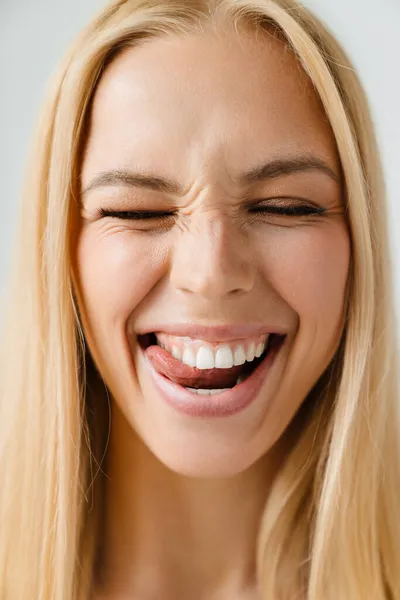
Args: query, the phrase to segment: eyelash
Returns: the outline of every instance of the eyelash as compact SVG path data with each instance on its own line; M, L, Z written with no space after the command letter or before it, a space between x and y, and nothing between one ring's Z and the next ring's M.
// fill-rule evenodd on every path
M280 216L291 216L295 217L304 216L310 216L321 215L325 213L326 209L319 207L304 205L292 206L294 205L288 205L286 206L258 206L251 209L251 212L256 213L261 213L272 214Z
M173 213L167 212L141 211L116 211L108 209L100 208L100 217L109 217L122 219L127 220L147 220L156 219L163 220L167 219L171 216L173 216Z
M258 206L250 209L250 213L269 214L280 216L297 217L318 216L326 213L326 208L304 205L295 206L291 205L285 206ZM100 217L108 217L117 218L125 220L166 220L175 214L170 212L138 211L115 211L110 209L100 208Z

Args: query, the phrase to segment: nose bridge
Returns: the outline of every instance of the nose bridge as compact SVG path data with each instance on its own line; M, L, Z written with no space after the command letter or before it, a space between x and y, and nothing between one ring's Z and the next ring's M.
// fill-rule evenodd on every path
M253 287L255 266L249 259L249 250L245 235L237 225L232 217L218 210L205 209L196 215L189 217L187 226L179 235L179 240L175 246L173 255L171 271L171 281L179 289L209 297L248 291Z
M229 232L230 228L227 222L227 218L222 216L221 213L215 210L209 210L205 209L200 216L193 220L191 231L192 231L194 238L198 237L199 241L203 244L204 248L212 252L217 252L219 247L223 247L224 243L231 242L232 240L232 231L230 238Z

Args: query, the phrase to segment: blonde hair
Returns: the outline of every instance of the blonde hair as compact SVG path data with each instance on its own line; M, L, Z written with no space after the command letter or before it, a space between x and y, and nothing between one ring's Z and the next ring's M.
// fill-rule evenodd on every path
M79 161L91 100L104 68L119 51L152 36L199 33L207 23L228 22L258 30L275 28L297 56L320 97L336 139L346 186L347 211L352 243L352 258L348 292L348 308L343 338L335 359L307 398L299 414L301 434L276 479L265 506L257 552L257 569L263 600L400 600L400 519L397 513L400 484L400 427L396 327L391 276L385 195L380 162L365 96L351 64L335 40L315 17L293 0L114 0L80 35L56 75L45 104L32 151L24 197L18 256L14 269L1 358L0 449L1 482L0 497L0 595L3 600L89 600L98 540L103 478L99 467L107 440L107 403L98 400L105 392L86 353L75 300L71 230L77 218Z

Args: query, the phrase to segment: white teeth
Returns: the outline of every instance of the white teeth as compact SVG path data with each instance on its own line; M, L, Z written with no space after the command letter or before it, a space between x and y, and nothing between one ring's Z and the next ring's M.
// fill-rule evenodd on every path
M268 343L269 336L265 336L265 339L257 344L254 341L247 344L247 352L245 343L232 344L230 345L226 343L214 348L206 343L200 344L198 340L181 338L182 342L170 344L157 338L158 345L170 352L173 357L179 360L186 365L200 369L198 370L215 369L228 369L234 366L241 366L247 362L251 362L262 355Z
M199 395L209 395L209 390L207 389L202 389L200 388L196 390L196 393Z
M199 389L187 387L186 389L187 389L192 392L196 393L200 395L215 395L229 390L232 388L216 389Z
M172 349L171 353L173 357L179 360L183 359L182 358L182 354L180 348L176 346L173 346Z
M232 368L233 364L234 364L232 351L229 346L223 345L218 348L216 352L215 359L215 368Z
M182 360L183 363L191 367L195 367L196 365L196 358L194 353L192 349L188 346L186 346L183 353Z
M210 389L209 392L210 395L214 395L219 394L226 391L230 390L232 388L225 388L223 389Z
M258 358L262 355L263 352L265 347L265 343L264 342L260 342L256 348L255 357Z
M246 356L244 348L244 346L240 344L235 348L234 355L234 363L233 361L234 366L239 366L245 363L246 361Z
M214 369L216 365L215 364L214 354L211 348L205 346L201 346L197 352L196 363L196 367L201 370L210 369Z
M256 347L254 342L251 342L248 347L246 354L246 360L249 362L253 361L255 356L256 348Z

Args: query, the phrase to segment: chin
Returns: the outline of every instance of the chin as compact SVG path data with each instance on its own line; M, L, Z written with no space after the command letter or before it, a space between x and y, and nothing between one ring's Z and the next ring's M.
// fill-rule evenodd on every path
M212 445L198 444L189 449L173 446L171 444L162 446L157 442L153 444L146 443L147 445L156 458L166 467L178 475L195 478L228 478L238 475L251 467L262 456L249 451L245 451L241 448L235 447L222 449L220 445Z
M276 439L260 431L258 435L254 433L254 427L249 424L246 428L241 426L236 417L236 423L220 423L217 429L214 422L204 422L191 425L173 420L169 421L150 417L146 418L138 415L128 424L135 434L140 444L149 451L149 460L155 459L172 472L186 477L220 478L233 477L247 470L268 452L274 445Z

